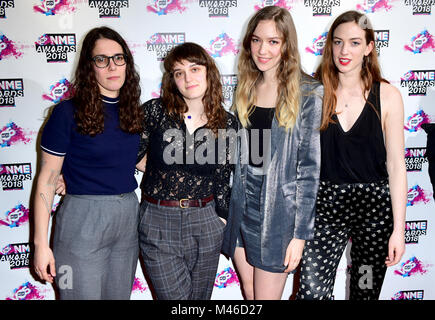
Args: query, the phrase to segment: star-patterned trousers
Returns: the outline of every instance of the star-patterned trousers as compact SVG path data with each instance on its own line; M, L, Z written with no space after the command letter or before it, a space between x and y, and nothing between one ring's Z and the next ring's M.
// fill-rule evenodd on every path
M388 241L393 229L393 219L388 180L382 182L343 184L338 185L321 181L317 197L314 239L306 242L301 263L301 272L300 285L297 295L297 299L317 300L332 299L337 267L350 238L351 242L350 256L351 258L349 300L375 300L379 297L386 270L385 260L388 255Z

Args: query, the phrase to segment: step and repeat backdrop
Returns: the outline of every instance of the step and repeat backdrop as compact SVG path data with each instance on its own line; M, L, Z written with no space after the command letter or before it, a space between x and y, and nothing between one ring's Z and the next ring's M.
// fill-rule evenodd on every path
M114 28L127 40L141 77L142 103L159 95L163 60L167 51L179 44L189 41L202 45L215 60L221 72L226 108L230 107L237 80L237 60L241 38L249 19L255 11L267 5L276 5L289 9L295 21L303 67L307 73L312 74L320 60L328 29L334 18L343 12L352 9L365 12L372 22L376 35L376 46L384 76L401 91L405 107L404 131L406 147L404 151L408 174L408 197L406 221L406 252L399 264L388 269L381 296L383 300L435 299L435 230L435 209L432 185L429 178L426 151L427 136L421 125L435 121L435 0L179 0L0 0L0 277L0 299L25 300L35 299L50 300L56 297L54 288L37 280L29 267L32 254L32 197L37 171L37 152L41 127L49 107L70 96L69 88L83 37L92 27L105 25ZM216 276L212 299L242 299L240 284L231 261L222 255ZM347 299L347 292L350 242L338 269L334 295L337 300ZM140 262L139 262L131 299L153 299ZM289 275L282 299L291 299L297 278ZM53 215L61 198L56 196ZM137 173L137 180L141 181L142 175Z

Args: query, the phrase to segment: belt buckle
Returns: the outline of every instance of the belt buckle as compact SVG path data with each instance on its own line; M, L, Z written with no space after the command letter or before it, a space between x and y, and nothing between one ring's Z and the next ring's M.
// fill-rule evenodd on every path
M179 204L180 208L189 208L189 204L188 203L185 207L182 202L184 201L188 201L190 199L184 198L186 199L181 199L179 200Z

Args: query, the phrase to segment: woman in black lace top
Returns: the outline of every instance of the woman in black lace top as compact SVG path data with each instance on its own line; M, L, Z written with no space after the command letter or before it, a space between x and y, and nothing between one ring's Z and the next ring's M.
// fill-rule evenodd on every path
M230 194L230 177L232 169L231 148L236 135L237 124L234 116L225 111L219 72L213 60L203 48L193 43L185 43L173 49L165 59L162 83L161 98L148 101L144 104L145 120L138 159L138 169L146 171L141 184L142 194L140 233L140 246L146 269L158 299L210 299L219 259L224 227L226 223Z

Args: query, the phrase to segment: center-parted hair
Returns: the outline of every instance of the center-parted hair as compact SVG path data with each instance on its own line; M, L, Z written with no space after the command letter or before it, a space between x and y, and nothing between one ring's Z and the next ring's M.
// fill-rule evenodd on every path
M140 79L134 65L133 57L124 39L115 31L107 27L99 27L89 31L84 38L72 86L74 100L76 109L75 112L75 119L77 126L77 130L81 133L87 135L94 136L104 131L104 117L103 104L99 87L96 79L92 57L92 53L97 40L102 39L108 39L117 42L122 48L123 52L126 56L126 75L124 84L120 90L119 99L119 116L120 128L124 131L130 133L139 133L142 131L143 115L143 111L140 107L140 98L141 92L140 83Z
M335 19L328 33L321 62L317 69L314 77L323 83L324 88L324 92L321 130L325 130L330 123L334 123L332 116L336 113L335 110L337 103L337 98L335 94L339 81L338 74L339 72L333 60L333 47L334 33L338 26L344 23L350 22L354 22L360 26L364 31L366 44L373 42L375 45L375 38L374 31L369 20L366 15L352 10L343 13ZM363 93L367 92L371 89L373 82L389 82L382 77L377 57L377 53L374 48L368 56L364 57L360 75L364 89Z
M161 97L167 113L181 121L184 113L188 112L188 107L182 95L177 88L173 74L175 64L179 63L183 60L200 65L205 66L206 68L207 89L202 100L204 107L204 111L208 120L206 127L211 129L215 134L220 127L222 129L226 127L226 112L223 106L223 94L220 73L212 57L199 45L191 42L187 42L173 48L164 59L164 73L162 78Z
M275 6L267 6L258 11L249 21L246 32L243 39L241 51L238 64L238 82L234 100L232 110L237 112L240 121L244 127L249 127L249 122L248 117L254 111L255 105L256 93L255 89L257 83L262 80L262 73L255 64L251 56L251 41L255 30L260 21L269 20L274 21L276 28L280 35L282 43L281 50L281 60L277 69L276 77L279 81L278 88L278 96L275 114L279 124L287 130L294 126L299 110L299 103L301 94L300 87L302 72L301 68L296 29L292 18L288 10Z

